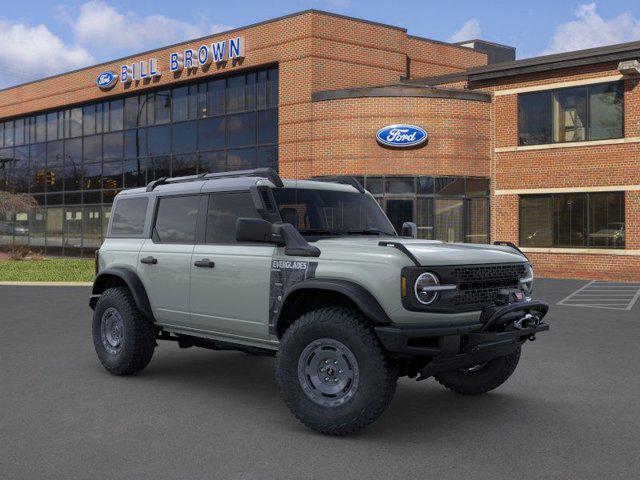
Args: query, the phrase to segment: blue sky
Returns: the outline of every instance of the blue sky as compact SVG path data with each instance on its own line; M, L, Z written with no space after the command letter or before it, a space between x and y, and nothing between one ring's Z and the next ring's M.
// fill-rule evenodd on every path
M412 34L442 40L456 41L475 37L516 46L519 58L640 39L640 1L623 0L575 1L550 0L526 1L474 1L458 0L450 2L426 0L385 1L335 0L289 0L285 1L241 0L232 1L150 0L125 1L117 0L4 0L0 14L0 88L168 44L269 19L309 8L315 8L404 27Z

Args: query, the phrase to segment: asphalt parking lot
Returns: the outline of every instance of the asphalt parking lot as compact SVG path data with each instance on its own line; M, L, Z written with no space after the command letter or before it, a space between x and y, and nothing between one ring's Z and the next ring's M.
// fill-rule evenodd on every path
M0 479L286 479L291 478L388 479L392 478L579 479L638 478L640 433L640 304L628 311L554 305L588 282L561 280L539 280L535 296L553 303L548 319L553 329L525 348L518 370L503 387L482 397L468 398L450 393L431 380L418 382L402 378L392 406L375 425L350 438L330 438L311 432L298 423L280 400L273 379L273 360L239 353L215 352L199 349L179 350L174 343L161 343L149 367L136 377L112 377L99 365L91 342L87 287L0 287Z

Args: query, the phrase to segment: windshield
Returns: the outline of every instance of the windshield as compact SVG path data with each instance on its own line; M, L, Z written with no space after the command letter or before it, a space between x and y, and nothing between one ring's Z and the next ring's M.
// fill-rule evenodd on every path
M396 235L393 227L374 199L366 194L328 190L310 189L276 188L273 192L283 222L290 223L303 235L345 235L349 234L358 235Z

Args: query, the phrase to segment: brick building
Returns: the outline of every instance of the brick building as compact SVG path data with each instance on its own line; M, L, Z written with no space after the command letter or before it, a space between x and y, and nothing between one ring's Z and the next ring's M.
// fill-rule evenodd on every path
M640 245L640 183L636 166L640 159L639 77L632 70L618 70L619 62L640 58L640 43L516 61L514 48L478 40L453 44L408 35L402 28L311 10L10 88L0 91L0 188L32 195L39 205L26 212L13 212L0 219L0 244L28 244L51 255L91 255L103 237L113 197L120 189L143 185L157 177L269 166L277 167L283 177L356 176L376 196L395 225L414 220L422 238L464 242L513 241L528 252L541 275L639 280ZM395 148L376 140L377 131L400 123L426 130L429 140L413 148Z

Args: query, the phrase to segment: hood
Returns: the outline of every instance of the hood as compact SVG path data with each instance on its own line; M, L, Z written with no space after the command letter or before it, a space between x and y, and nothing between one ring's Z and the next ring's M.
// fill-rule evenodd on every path
M352 251L354 256L360 253L372 254L374 250L388 248L377 245L381 241L393 241L404 245L418 260L423 265L460 265L506 263L515 263L527 261L526 257L511 247L485 244L446 243L438 241L411 239L399 237L367 236L353 236L349 237L335 237L316 241L311 243L328 254L335 249Z

